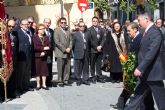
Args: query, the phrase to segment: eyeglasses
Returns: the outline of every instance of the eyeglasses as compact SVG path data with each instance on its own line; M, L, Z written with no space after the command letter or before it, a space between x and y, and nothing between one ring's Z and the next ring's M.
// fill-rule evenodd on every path
M82 26L78 26L81 27L86 27L84 25Z
M66 24L66 22L61 22L61 24Z
M15 26L8 25L9 28L14 28Z

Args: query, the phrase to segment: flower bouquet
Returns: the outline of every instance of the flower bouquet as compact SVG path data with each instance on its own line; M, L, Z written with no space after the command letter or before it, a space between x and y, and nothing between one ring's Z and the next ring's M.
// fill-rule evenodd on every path
M124 88L130 92L132 93L133 92L136 85L136 81L133 73L135 69L136 61L136 56L134 52L130 52L128 55L128 56L124 54L125 53L120 54L119 58L121 62L123 69L123 80Z

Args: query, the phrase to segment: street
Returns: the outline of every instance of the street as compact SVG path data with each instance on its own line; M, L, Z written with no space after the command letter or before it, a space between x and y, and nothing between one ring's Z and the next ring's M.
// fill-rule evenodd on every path
M38 91L30 91L22 95L21 98L14 99L6 103L0 104L0 110L113 110L115 109L111 108L110 104L115 104L120 93L121 93L122 87L122 83L115 83L108 82L104 83L100 83L92 84L90 86L84 85L78 86L77 87L75 83L72 84L72 86L58 87L53 87L49 89L51 90L44 90L42 89ZM109 73L105 73L103 74L107 74Z
M6 103L7 102L0 104L0 110L114 110L110 105L116 103L119 95L120 95L122 88L122 83L110 83L112 82L100 83L92 84L89 86L85 85L77 86L75 82L71 86L59 87L53 87L48 89L50 90L44 90L42 89L38 91L31 91L24 93L26 94L21 95L21 98L10 100ZM57 64L54 60L53 63L53 72L56 73L57 71ZM57 74L53 74L53 80L56 81L57 79ZM109 77L110 74L106 72L103 72L103 76L104 75ZM73 68L73 58L71 62L72 68L72 72L74 71ZM35 77L31 81L35 82Z

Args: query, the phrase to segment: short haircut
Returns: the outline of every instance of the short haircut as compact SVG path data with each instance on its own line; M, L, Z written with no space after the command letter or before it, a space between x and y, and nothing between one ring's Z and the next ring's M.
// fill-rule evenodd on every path
M140 17L138 16L142 17L144 19L149 19L151 22L152 19L150 14L146 12L144 13L142 13L137 16Z
M164 21L160 18L156 19L156 24L158 20L161 20L162 23Z
M39 30L39 27L45 27L45 25L43 24L38 24L37 26L37 30Z
M127 26L129 26L133 29L137 29L137 31L139 27L137 23L133 22L132 22Z
M29 22L28 21L27 19L22 19L21 22L21 24L25 21Z
M61 23L61 20L65 20L66 22L66 18L65 17L61 17L59 20Z
M93 22L93 19L97 19L99 23L99 18L95 16L92 18L92 20Z

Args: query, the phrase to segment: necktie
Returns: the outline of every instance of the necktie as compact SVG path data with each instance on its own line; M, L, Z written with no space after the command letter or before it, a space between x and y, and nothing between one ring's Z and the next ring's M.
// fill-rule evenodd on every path
M143 34L143 38L145 36L147 32L144 32Z
M85 35L86 34L82 33L82 36L84 43L84 49L86 49L86 45L85 44L86 44Z
M30 32L28 31L25 32L25 33L28 37L30 45L32 41L31 40Z
M46 28L46 35L48 36L49 40L49 42L51 38L49 37L51 37L49 29L50 28Z

